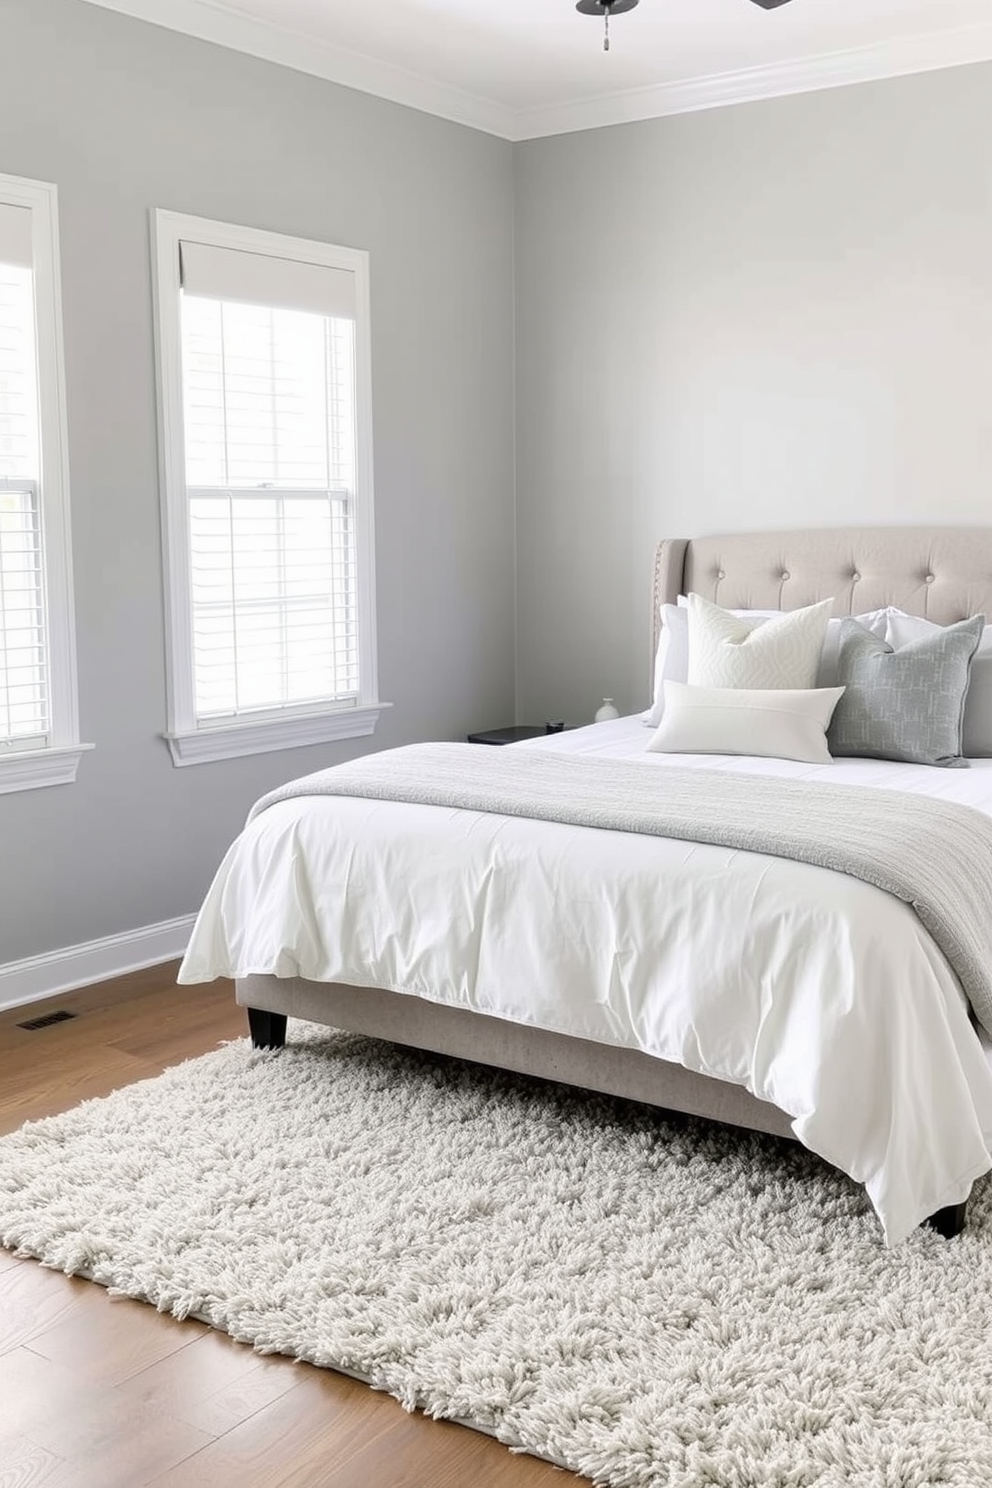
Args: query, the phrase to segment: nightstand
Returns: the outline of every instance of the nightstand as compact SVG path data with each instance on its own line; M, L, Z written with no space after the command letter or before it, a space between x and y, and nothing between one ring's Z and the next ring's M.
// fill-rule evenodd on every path
M567 725L548 724L539 726L511 726L467 735L468 743L490 745L506 745L564 731Z

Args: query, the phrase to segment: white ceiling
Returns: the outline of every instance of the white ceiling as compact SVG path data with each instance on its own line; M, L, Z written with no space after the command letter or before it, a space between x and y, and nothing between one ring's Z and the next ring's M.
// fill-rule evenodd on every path
M611 51L604 54L602 20L576 13L573 0L87 0L93 3L272 60L515 140L992 58L992 0L796 0L766 12L748 0L647 0L611 21Z

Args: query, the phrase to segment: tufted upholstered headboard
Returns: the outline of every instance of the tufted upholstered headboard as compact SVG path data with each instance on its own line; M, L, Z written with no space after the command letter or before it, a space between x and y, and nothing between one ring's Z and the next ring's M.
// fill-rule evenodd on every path
M759 532L662 541L657 549L653 598L653 656L660 626L659 607L692 590L729 609L795 609L832 596L835 615L854 614L890 605L946 625L981 611L992 621L992 527L898 527L894 526Z

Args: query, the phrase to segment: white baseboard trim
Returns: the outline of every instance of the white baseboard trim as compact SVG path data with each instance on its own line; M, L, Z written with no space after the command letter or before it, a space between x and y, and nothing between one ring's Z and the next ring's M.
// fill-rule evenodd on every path
M196 916L189 915L5 964L0 964L0 1011L34 1002L181 956L185 950Z

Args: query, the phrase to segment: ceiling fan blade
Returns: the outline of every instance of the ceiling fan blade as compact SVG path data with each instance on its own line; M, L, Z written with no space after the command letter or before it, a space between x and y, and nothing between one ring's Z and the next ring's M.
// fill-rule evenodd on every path
M768 10L774 9L783 4L787 3L787 0L753 0L753 2L762 8Z

